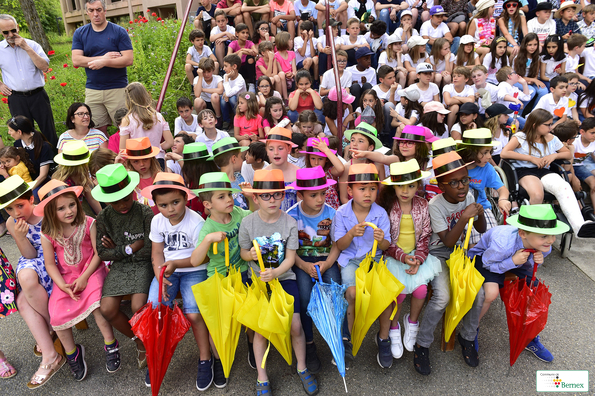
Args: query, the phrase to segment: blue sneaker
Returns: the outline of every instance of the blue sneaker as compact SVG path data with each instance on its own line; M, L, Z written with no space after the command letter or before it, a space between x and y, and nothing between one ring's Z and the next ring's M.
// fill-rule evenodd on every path
M208 389L212 383L214 377L213 360L214 360L212 356L210 360L203 360L199 361L198 368L197 378L196 382L196 386L199 391L204 391Z
M554 357L543 345L540 341L540 337L537 336L527 345L525 349L531 352L539 359L545 362L549 362L553 361Z
M151 383L150 378L149 371L148 368L146 372L145 383L146 387L152 388L151 387Z
M393 362L393 358L391 350L390 338L386 340L381 340L377 332L375 339L376 344L378 347L377 361L381 368L391 368Z

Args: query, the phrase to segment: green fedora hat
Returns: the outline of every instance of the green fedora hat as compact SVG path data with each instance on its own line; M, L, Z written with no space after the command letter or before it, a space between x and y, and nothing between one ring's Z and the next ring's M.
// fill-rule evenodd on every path
M367 123L361 121L354 129L346 130L345 133L345 137L350 141L352 133L359 133L363 135L368 137L374 141L375 149L379 149L383 146L382 142L378 139L377 135L377 131L374 127Z
M2 209L9 205L25 193L30 190L35 186L35 182L28 183L23 180L19 175L14 175L9 177L0 183L0 209Z
M213 160L217 156L229 151L234 150L238 150L238 149L242 152L247 150L250 148L247 146L240 146L238 142L235 138L231 137L227 137L220 140L213 144L212 149L212 156L207 160Z
M140 179L138 172L129 171L121 164L110 164L105 166L95 173L98 185L91 190L92 195L97 201L107 203L115 202L128 196L138 186Z
M84 164L89 162L90 158L90 152L86 144L83 140L73 140L65 143L63 147L63 151L55 156L54 160L57 164L65 166L75 166Z
M205 143L199 142L194 143L186 144L183 149L183 156L182 160L184 161L205 159L209 158L211 154L209 152Z
M520 208L519 214L507 218L507 223L513 226L523 230L539 234L550 235L558 235L569 231L570 227L566 224L558 220L553 208L550 204L540 204L538 205L522 205Z
M223 190L230 191L234 193L239 193L241 190L233 188L229 179L225 172L209 172L201 175L199 183L198 189L191 190L197 195L202 192L214 191L218 191Z
M456 143L462 145L492 147L500 144L497 142L492 140L492 134L489 128L479 128L477 129L472 129L464 131L462 135L462 140L457 140Z

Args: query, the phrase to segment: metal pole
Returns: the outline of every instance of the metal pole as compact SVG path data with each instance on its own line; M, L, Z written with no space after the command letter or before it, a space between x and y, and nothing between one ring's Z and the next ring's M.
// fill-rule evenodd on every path
M332 28L330 25L330 9L329 4L327 1L325 13L327 26L326 32L327 42L331 49L331 56L326 58L329 69L331 67L331 63L334 71L335 81L337 93L337 136L339 140L339 144L336 151L342 156L343 126L343 118L342 120L343 113L342 90L337 63L336 53Z

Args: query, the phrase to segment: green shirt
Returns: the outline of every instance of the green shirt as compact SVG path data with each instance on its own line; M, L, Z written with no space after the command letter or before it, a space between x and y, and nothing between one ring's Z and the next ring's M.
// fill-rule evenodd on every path
M232 265L241 272L248 270L248 265L245 261L241 259L240 248L238 240L238 236L241 220L253 212L235 206L231 214L232 218L228 224L223 224L215 221L208 217L199 234L199 241L201 241L209 234L215 232L225 232L229 241L229 253L230 265ZM214 254L211 246L208 251L209 262L207 268L208 277L214 275L216 270L219 274L227 275L227 268L225 264L225 253L224 244L220 243L218 247L218 254Z

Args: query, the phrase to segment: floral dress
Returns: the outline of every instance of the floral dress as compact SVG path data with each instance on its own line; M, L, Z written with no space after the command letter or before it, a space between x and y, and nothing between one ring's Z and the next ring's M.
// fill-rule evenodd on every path
M327 189L325 203L332 207L333 209L337 210L340 206L340 202L338 193L336 185L328 187ZM325 172L327 180L335 179L334 178L330 171L331 167L325 171Z
M17 290L14 271L10 263L1 249L0 250L0 318L7 316L17 311L16 302L16 298Z
M39 279L39 283L43 286L49 296L52 294L53 282L46 270L41 241L41 227L42 219L37 224L33 225L29 224L29 228L26 237L37 252L37 257L30 259L24 258L22 255L18 260L16 272L17 276L20 271L24 269L33 269L37 274Z

